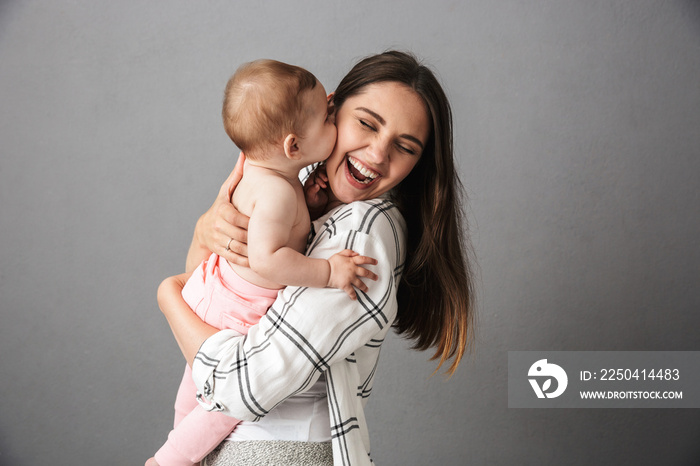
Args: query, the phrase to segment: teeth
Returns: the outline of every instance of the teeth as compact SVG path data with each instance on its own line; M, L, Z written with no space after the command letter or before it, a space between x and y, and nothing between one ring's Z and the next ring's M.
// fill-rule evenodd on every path
M350 164L360 172L364 176L368 178L361 182L366 184L370 182L375 179L378 175L378 173L372 171L363 166L361 163L352 157L348 157Z

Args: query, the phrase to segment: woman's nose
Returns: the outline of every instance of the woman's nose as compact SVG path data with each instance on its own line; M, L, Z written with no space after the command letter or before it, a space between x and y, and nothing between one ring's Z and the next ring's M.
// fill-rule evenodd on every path
M377 140L370 145L367 150L367 155L368 161L378 165L384 162L388 158L389 150L389 146L387 142L379 140Z

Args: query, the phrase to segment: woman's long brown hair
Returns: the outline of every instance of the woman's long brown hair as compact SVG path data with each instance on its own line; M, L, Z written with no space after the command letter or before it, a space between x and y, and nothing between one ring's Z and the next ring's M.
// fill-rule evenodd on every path
M424 350L433 347L437 350L432 359L439 359L438 370L447 360L452 359L448 374L454 373L466 350L472 345L474 337L475 290L472 266L473 256L463 211L463 189L454 165L451 109L447 97L431 70L420 64L414 56L400 51L390 51L362 59L345 77L335 90L334 105L338 109L347 98L359 93L369 84L388 81L403 83L415 91L426 103L432 127L429 139L418 163L411 172L393 191L394 200L407 222L407 250L406 261L398 291L398 316L394 325L398 332L415 341L414 348Z

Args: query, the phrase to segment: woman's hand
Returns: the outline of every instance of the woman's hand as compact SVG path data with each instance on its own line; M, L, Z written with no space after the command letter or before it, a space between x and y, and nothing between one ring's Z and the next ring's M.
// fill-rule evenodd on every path
M192 243L188 252L186 267L187 273L192 271L213 252L223 257L229 262L248 267L247 246L247 232L249 217L239 212L231 202L231 197L236 187L242 178L245 155L241 153L234 169L222 186L213 204L199 219L196 224Z
M325 211L329 200L328 191L328 177L326 172L325 165L321 164L308 177L304 185L304 193L307 206L311 219L314 220L322 215Z

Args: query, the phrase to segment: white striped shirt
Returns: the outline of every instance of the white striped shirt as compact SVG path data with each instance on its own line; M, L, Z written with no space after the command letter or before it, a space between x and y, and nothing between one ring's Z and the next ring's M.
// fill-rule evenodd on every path
M368 432L364 414L364 406L371 392L381 346L397 314L396 294L405 258L405 222L395 206L387 197L340 206L314 222L312 238L306 252L309 257L327 258L343 249L349 249L378 260L378 266L369 266L379 277L377 281L367 280L368 293L358 291L358 301L352 301L343 290L324 288L288 287L281 291L276 301L259 323L251 328L246 337L224 329L208 339L202 346L193 363L193 376L198 389L198 400L209 409L222 411L241 420L254 421L260 419L290 396L303 392L313 385L321 373L325 373L330 417L334 464L348 466L371 464Z

